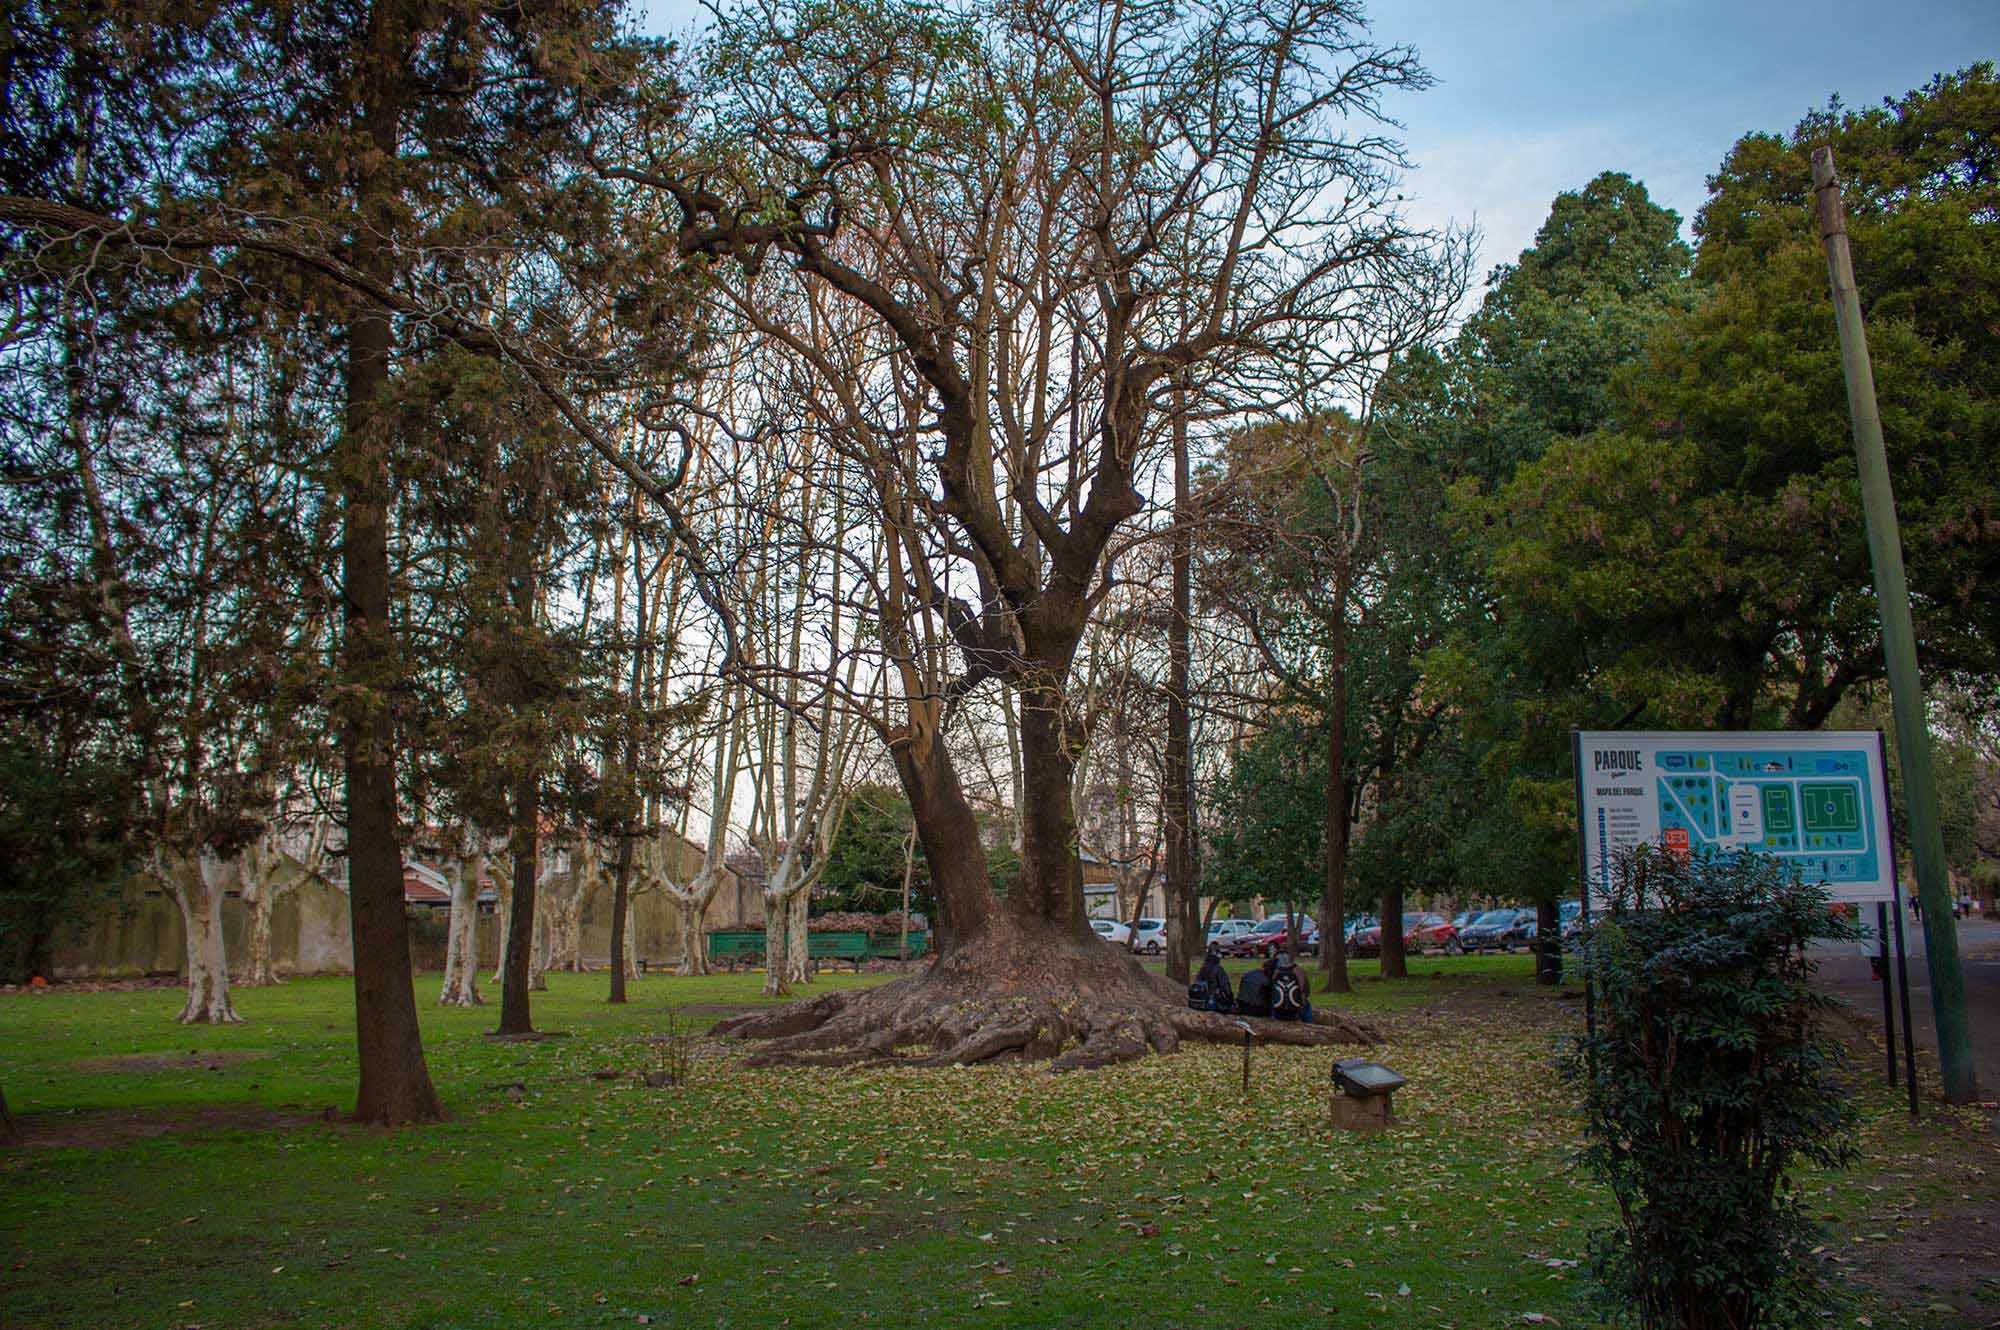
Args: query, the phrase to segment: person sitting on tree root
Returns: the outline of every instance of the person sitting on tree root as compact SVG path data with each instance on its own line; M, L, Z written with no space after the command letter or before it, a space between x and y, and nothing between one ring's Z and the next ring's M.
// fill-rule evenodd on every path
M1189 990L1188 1004L1191 1009L1217 1012L1227 1014L1236 1010L1230 979L1222 966L1219 948L1211 945L1207 950L1203 964Z
M1253 969L1244 975L1236 994L1236 1012L1241 1015L1268 1017L1270 1013L1272 963L1267 960L1262 966Z
M1271 1019L1312 1023L1312 1011L1309 1001L1309 982L1289 952L1281 952L1271 961L1272 971L1269 978L1270 992L1270 1013Z

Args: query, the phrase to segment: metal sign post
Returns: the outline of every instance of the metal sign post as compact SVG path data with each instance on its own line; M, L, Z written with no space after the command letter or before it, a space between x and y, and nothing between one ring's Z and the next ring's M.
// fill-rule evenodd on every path
M1882 988L1886 1054L1886 1084L1893 1089L1897 1082L1897 1061L1894 998L1894 972L1891 967L1888 948L1890 902L1878 901L1876 905L1877 919L1875 940L1878 964L1873 968Z

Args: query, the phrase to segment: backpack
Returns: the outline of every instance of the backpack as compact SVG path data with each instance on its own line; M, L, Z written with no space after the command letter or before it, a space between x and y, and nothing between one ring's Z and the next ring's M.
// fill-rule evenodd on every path
M1296 972L1290 968L1277 971L1272 980L1270 1011L1274 1019L1296 1019L1303 1011L1304 995Z
M1198 1011L1214 1010L1214 1000L1208 984L1199 979L1189 984L1187 1002L1190 1009Z

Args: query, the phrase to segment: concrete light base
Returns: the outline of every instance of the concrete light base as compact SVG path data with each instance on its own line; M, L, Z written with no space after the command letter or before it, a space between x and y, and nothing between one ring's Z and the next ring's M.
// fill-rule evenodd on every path
M1394 1120L1390 1094L1357 1099L1337 1089L1331 1092L1330 1110L1332 1125L1336 1130L1353 1131L1375 1131L1383 1129Z

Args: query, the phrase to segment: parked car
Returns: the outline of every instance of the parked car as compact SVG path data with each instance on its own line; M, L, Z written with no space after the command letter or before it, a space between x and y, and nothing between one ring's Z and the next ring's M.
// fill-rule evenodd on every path
M1532 929L1535 913L1531 910L1508 908L1486 912L1458 934L1458 942L1465 952L1510 951L1523 943L1522 924Z
M1229 955L1268 957L1288 947L1285 915L1277 914L1259 922L1249 931L1228 940L1223 948ZM1308 954L1317 954L1319 929L1310 916L1298 915L1296 919L1300 928L1298 950Z
M1222 945L1228 940L1248 932L1255 927L1255 921L1244 918L1224 918L1212 920L1209 925L1206 936L1207 943L1213 945Z
M1423 912L1413 915L1405 914L1404 932L1406 951L1442 950L1455 955L1461 950L1457 942L1458 931L1455 925L1440 914L1432 912Z
M1347 917L1343 933L1344 941L1351 947L1358 932L1376 926L1379 922L1373 914L1359 914Z
M1414 952L1430 947L1447 948L1456 943L1457 932L1443 916L1432 912L1412 911L1401 915L1405 952ZM1381 949L1381 927L1379 923L1356 931L1351 941L1351 951L1358 956L1379 956Z
M1477 910L1470 910L1459 913L1452 920L1453 927L1458 931L1462 931L1478 918L1484 912Z
M1136 931L1129 940L1133 949L1149 955L1162 954L1165 946L1165 919L1142 917L1136 920Z
M1579 932L1582 926L1582 902L1579 900L1563 901L1558 908L1561 938L1567 939Z
M1100 918L1091 920L1091 927L1099 936L1110 942L1123 945L1129 940L1130 930L1128 926L1118 921Z

